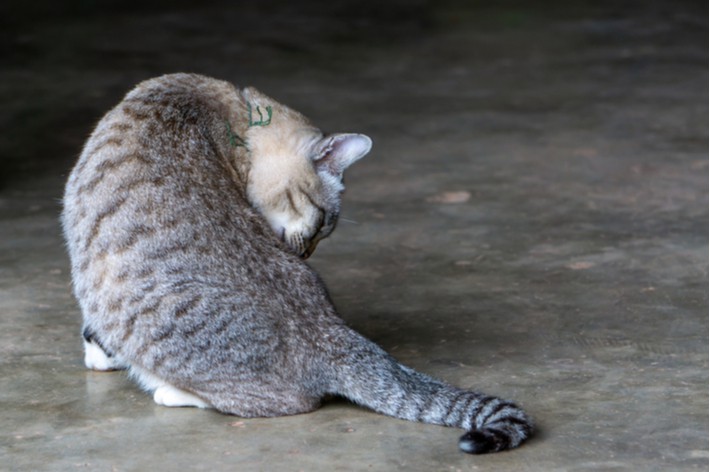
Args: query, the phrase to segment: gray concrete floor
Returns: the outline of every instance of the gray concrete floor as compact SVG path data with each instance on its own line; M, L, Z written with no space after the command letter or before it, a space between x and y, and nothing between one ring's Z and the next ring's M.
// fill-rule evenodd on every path
M575 471L708 470L708 5L679 1L544 2L534 8L517 2L352 1L248 3L165 1L133 8L125 2L107 2L101 9L90 2L5 2L0 7L0 312L0 470L418 470ZM94 373L82 368L79 311L70 293L68 265L57 221L63 182L94 122L138 80L180 70L199 72L258 87L305 113L325 129L367 132L376 142L372 154L349 172L344 215L347 219L310 261L325 278L344 319L410 365L456 384L515 399L537 419L540 433L520 450L480 458L457 451L459 431L393 420L336 400L313 414L287 418L245 420L208 411L159 408L120 373Z

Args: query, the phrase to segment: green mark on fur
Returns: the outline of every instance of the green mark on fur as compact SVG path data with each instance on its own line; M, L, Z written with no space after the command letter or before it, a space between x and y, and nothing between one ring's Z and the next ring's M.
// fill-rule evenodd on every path
M256 106L255 110L259 117L258 121L254 121L253 116L253 112L251 103L247 102L248 120L248 127L258 126L263 127L270 125L271 123L273 111L271 106L266 106L265 109L267 115L265 119L260 107ZM248 149L246 141L232 130L230 122L225 120L227 134L231 147L243 147Z
M247 103L249 123L249 127L256 126L267 126L271 123L272 115L272 106L266 106L267 118L265 119L259 106L256 106L256 111L259 115L259 120L254 122L252 115L252 108L251 103Z
M230 144L232 147L236 147L240 146L246 148L247 148L247 145L243 138L242 138L237 134L232 131L231 125L229 121L225 121L226 126L227 130L227 135L229 139Z

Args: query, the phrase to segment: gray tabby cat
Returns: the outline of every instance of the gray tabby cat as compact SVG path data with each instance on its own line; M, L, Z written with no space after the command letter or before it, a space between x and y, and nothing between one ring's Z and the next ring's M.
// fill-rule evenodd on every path
M208 407L246 418L291 415L315 410L325 395L339 395L384 414L399 418L467 429L459 444L466 453L484 453L516 447L532 433L532 422L525 413L509 401L453 387L402 365L376 345L350 329L340 320L321 280L303 260L333 231L339 214L343 170L370 151L371 139L359 134L324 135L299 114L251 88L237 89L230 84L198 75L173 74L142 82L99 122L67 182L62 220L71 260L74 291L84 316L85 364L99 370L125 368L161 405Z

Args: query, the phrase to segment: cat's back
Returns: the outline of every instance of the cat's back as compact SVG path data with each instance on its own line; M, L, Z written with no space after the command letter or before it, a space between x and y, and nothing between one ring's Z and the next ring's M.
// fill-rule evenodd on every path
M85 145L81 155L68 180L66 191L70 194L75 191L80 194L97 190L112 190L122 183L121 177L154 173L171 174L175 169L202 163L216 151L220 151L214 138L214 128L226 135L226 126L235 108L239 109L241 100L239 93L231 84L193 74L171 74L142 82L129 92L121 102L101 119Z
M142 266L145 273L169 269L171 258L181 257L197 265L210 263L209 259L229 240L247 245L247 232L261 233L259 224L243 195L243 191L227 168L226 125L239 101L238 91L228 83L192 74L172 74L141 83L99 122L87 143L67 182L62 219L79 298L85 293L95 293L106 299L103 289L121 284L140 284L140 272L130 267Z
M214 138L215 131L226 135L230 107L239 102L238 91L228 83L192 74L173 74L145 81L130 91L122 101L102 118L91 135L69 177L65 190L63 224L67 232L83 228L82 223L94 225L104 220L96 216L113 214L125 203L143 202L142 208L132 208L137 219L152 207L162 207L161 215L179 211L175 204L191 199L190 191L200 189L203 193L212 190L227 191L236 188L224 168L224 145ZM93 210L99 213L91 220L86 213Z

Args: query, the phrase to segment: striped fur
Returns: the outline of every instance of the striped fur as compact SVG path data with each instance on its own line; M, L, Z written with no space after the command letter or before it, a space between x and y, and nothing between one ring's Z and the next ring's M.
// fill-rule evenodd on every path
M334 228L338 218L344 170L370 150L370 139L358 134L323 135L301 115L253 89L238 89L227 83L196 75L174 74L143 82L99 122L67 182L62 220L72 266L74 290L83 315L87 367L105 370L125 367L145 389L154 392L154 401L169 406L193 405L247 417L288 415L314 410L325 395L341 395L378 412L399 418L462 428L467 431L458 444L466 452L483 453L516 447L532 433L531 420L511 402L459 389L402 366L373 343L346 327L336 312L320 279L303 261ZM250 125L248 110L269 110L269 118Z

